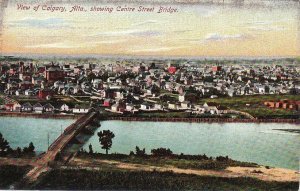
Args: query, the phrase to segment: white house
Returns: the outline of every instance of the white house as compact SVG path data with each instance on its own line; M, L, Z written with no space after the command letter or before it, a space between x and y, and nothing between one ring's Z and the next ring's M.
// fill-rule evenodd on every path
M69 111L70 109L70 108L67 104L63 104L60 108L60 111Z
M143 110L151 110L151 105L149 103L145 102L143 104L142 102L140 109Z
M201 114L205 113L206 110L204 106L200 105L195 105L194 108L194 113Z
M88 113L89 109L89 107L87 106L76 105L73 109L73 111L72 109L73 113L80 114L84 113Z
M191 105L189 101L183 101L185 102L181 102L181 109L191 109Z
M186 98L186 93L182 93L184 94L179 95L178 100L179 98L179 102L184 102Z
M134 105L132 104L127 104L126 106L126 110L129 111L133 111L134 109Z
M169 103L168 106L169 109L176 110L178 109L178 105L175 103Z
M33 111L36 113L43 113L43 106L39 103L35 103L37 104L33 105Z
M154 106L154 109L159 110L163 110L163 106L161 104L157 104L157 102Z

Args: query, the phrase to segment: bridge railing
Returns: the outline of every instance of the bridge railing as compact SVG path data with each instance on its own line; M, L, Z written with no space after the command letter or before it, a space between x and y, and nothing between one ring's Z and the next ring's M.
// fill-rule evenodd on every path
M81 126L83 122L88 119L89 120L91 116L89 115L93 112L91 111L89 111L89 112L82 116L72 124L70 125L64 130L63 134L59 135L59 137L49 146L48 150L53 150L53 148L55 148L60 141L61 140L62 140L64 136L69 134L73 131L75 130L79 130L76 128L81 127Z

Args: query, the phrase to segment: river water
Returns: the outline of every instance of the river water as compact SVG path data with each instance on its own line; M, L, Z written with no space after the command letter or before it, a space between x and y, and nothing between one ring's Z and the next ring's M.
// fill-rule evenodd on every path
M141 148L146 148L146 152L150 153L151 149L161 147L170 148L174 153L197 154L205 154L209 156L228 156L233 159L243 161L254 162L259 164L298 170L299 162L300 135L296 133L290 133L273 129L300 129L300 127L294 124L276 124L264 123L260 124L250 123L184 123L160 122L138 122L116 121L103 121L101 127L97 131L108 129L114 132L115 136L110 152L115 152L127 154L137 146ZM47 135L49 132L50 138L50 144L61 132L61 128L65 128L75 120L60 120L48 119L20 118L0 117L0 131L9 142L13 148L27 146L31 140L36 147L36 151L45 151L47 148ZM88 150L88 145L92 144L95 151L104 153L105 152L100 146L96 132L83 147Z

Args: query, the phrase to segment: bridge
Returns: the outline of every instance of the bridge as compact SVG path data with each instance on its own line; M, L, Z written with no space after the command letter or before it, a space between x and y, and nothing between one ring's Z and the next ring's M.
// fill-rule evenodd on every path
M55 161L56 157L60 154L73 139L76 139L76 137L80 132L84 131L87 126L91 123L95 121L95 120L98 116L98 112L90 110L88 113L82 116L74 123L67 127L64 131L49 147L47 152L36 161L33 169L26 174L24 178L31 182L35 181L39 176L42 172L46 172L50 169L49 164L54 161Z

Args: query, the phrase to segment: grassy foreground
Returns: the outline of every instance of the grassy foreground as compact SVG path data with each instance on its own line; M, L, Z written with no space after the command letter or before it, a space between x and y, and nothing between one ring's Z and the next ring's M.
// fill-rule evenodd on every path
M95 159L108 160L112 160L121 162L126 163L130 163L146 165L156 166L160 167L171 166L183 169L210 170L223 170L230 166L232 167L236 166L247 167L257 167L258 165L254 163L236 161L229 158L223 157L221 156L216 158L208 157L205 155L178 155L172 154L171 156L163 157L157 157L150 155L138 156L134 155L116 154L109 154L109 155L98 153L88 154L90 153L81 152L76 156L80 159L86 159L91 160Z
M0 189L9 189L9 186L14 183L18 181L30 170L30 166L23 166L5 165L1 165L0 168Z
M208 190L206 191L217 190L221 191L224 190L283 190L287 191L290 190L297 190L298 184L294 183L265 182L251 178L225 178L205 176L200 176L184 174L175 174L171 172L160 172L154 171L150 172L142 171L130 171L111 169L104 169L97 170L75 169L56 169L47 174L37 183L30 189L59 189L63 190L67 189L78 190L96 190L119 190L123 189L130 190Z

